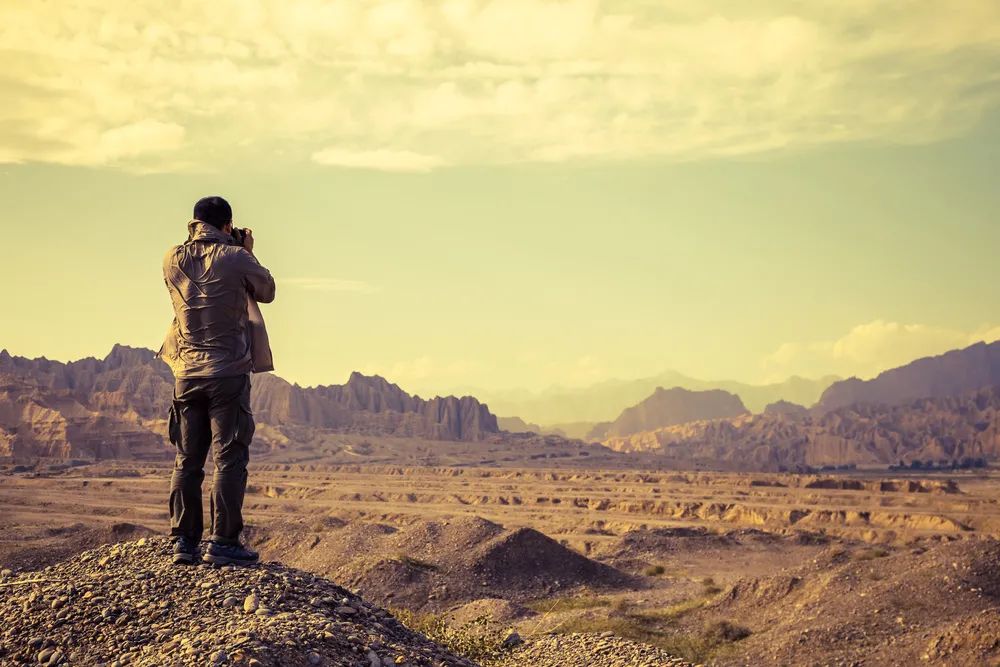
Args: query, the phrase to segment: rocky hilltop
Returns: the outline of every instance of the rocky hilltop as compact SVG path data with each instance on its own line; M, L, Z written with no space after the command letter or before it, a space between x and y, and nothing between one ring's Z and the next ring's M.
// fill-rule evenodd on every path
M15 621L0 631L0 664L85 665L241 665L248 667L337 666L475 667L475 663L455 655L398 622L393 616L328 580L274 563L245 568L178 567L170 564L170 544L166 538L145 538L132 542L101 546L38 572L8 575L0 584L0 614Z
M21 459L41 456L62 459L145 459L169 457L170 450L165 441L165 419L172 396L173 379L168 367L149 350L116 345L105 359L88 358L67 363L18 357L0 350L0 456ZM303 388L270 374L255 375L252 404L262 440L271 437L287 440L282 431L292 429L299 435L319 430L387 436L416 437L435 440L479 441L499 434L496 417L474 397L437 397L427 400L409 394L381 377L353 373L346 384Z
M605 437L623 437L636 433L695 421L722 418L731 418L749 413L738 396L722 390L693 391L678 387L667 389L659 386L653 394L638 404L624 410L616 420L606 425L599 425L591 432L591 437L599 439Z
M886 371L867 381L853 378L834 383L824 391L816 407L819 411L828 411L858 403L878 403L896 405L920 398L952 396L971 390L1000 385L1000 340L992 343L978 343L963 349L950 351L942 355L919 359L903 366Z
M771 470L804 466L884 464L968 463L969 459L994 459L1000 457L1000 387L990 387L952 397L919 399L902 405L856 404L819 414L806 414L793 410L773 410L764 414L689 423L609 439L603 444L618 451L656 452L667 457L689 461L724 462L740 467Z

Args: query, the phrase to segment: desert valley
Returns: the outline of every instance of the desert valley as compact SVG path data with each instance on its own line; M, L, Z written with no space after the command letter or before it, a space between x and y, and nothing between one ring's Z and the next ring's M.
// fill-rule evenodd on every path
M0 631L2 664L123 664L540 665L832 665L993 664L1000 659L1000 472L994 466L1000 452L1000 342L913 361L867 382L830 380L812 405L798 405L780 395L751 413L739 395L721 388L659 387L580 439L544 425L514 433L500 426L526 423L516 415L498 416L473 396L422 399L379 377L353 374L346 384L305 389L269 374L254 377L253 410L258 423L247 493L248 538L266 561L251 581L224 570L202 585L166 566L166 498L171 460L165 417L171 398L171 374L149 351L118 346L105 358L64 363L0 354L0 501L2 508L0 607L23 620ZM193 610L218 609L218 616L185 642L176 623L160 620L165 610L186 605ZM125 629L78 639L89 618ZM111 617L92 603L109 586L118 597ZM156 586L165 586L161 611L146 612ZM150 571L136 584L128 569ZM236 633L230 606L244 619Z

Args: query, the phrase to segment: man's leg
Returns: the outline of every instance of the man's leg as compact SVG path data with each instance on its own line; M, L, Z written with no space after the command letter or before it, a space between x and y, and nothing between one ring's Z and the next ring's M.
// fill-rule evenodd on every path
M171 481L170 499L171 536L185 537L197 544L203 533L202 487L205 461L211 444L212 433L207 397L201 389L199 381L178 379L175 383L174 396L168 421L169 438L177 449Z
M249 450L255 427L250 406L250 376L219 379L213 389L210 410L215 468L211 501L212 527L211 541L224 545L239 545L240 534L243 528L242 509L247 479L247 465L249 461Z

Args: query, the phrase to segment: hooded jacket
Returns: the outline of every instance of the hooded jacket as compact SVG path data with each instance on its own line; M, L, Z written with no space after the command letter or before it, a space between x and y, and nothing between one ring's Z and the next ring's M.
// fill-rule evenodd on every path
M163 345L157 355L167 363L176 378L204 378L227 377L274 370L266 331L258 303L270 303L275 298L275 283L269 271L261 265L251 253L234 242L231 236L200 220L188 222L189 237L186 243L170 248L163 261L164 280L170 294L175 315Z

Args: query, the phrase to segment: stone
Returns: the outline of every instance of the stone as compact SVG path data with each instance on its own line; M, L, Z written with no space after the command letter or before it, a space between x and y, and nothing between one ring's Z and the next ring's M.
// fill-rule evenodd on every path
M223 600L222 604L223 608L230 608L238 606L240 602L238 598L234 596L228 596Z
M320 665L323 660L321 656L317 653L313 651L308 654L307 658L310 665Z
M257 593L253 592L245 598L243 606L245 612L254 614L260 605L260 599Z

